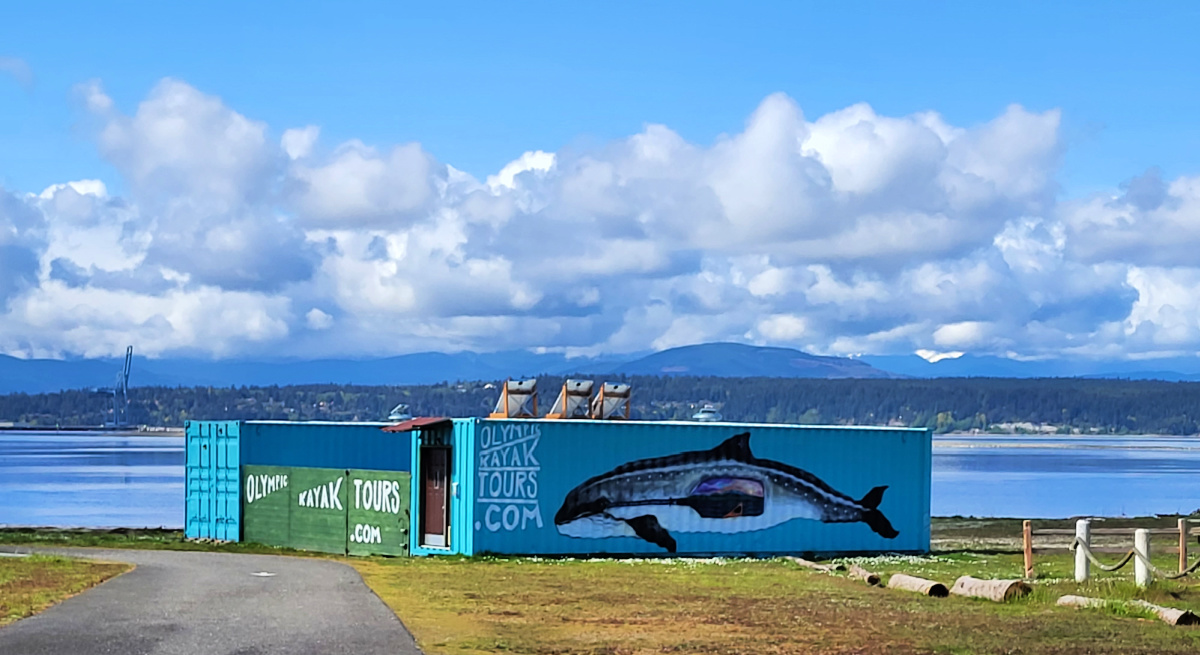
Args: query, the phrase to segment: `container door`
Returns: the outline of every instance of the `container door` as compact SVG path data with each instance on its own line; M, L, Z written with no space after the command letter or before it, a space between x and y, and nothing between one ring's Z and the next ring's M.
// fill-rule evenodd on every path
M422 546L444 548L449 546L448 532L449 518L449 449L440 447L422 448L421 457L422 493Z
M185 520L185 535L190 538L204 538L239 542L241 505L240 482L240 423L236 421L188 421L185 426L186 459Z

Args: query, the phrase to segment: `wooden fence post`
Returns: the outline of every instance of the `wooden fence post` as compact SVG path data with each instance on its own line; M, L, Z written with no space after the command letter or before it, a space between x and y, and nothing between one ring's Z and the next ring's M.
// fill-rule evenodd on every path
M1179 565L1179 573L1181 574L1187 569L1187 562L1188 528L1186 519L1178 518L1179 541L1178 539L1179 551L1178 563Z
M1031 520L1023 520L1023 527L1024 566L1024 577L1027 579L1033 579L1033 561Z

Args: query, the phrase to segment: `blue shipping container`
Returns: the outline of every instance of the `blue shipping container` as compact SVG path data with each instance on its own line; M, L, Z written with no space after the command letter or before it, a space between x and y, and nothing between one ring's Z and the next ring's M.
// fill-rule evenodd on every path
M402 471L410 471L411 451L409 445L409 433L385 433L380 429L392 423L377 423L258 421L246 421L241 424L242 458L243 464L250 465Z
M185 426L186 448L185 533L187 537L239 541L241 537L241 465L247 465L326 469L387 471L409 471L411 462L410 433L382 433L387 423L290 422L274 421L188 421Z
M929 549L931 433L924 429L700 423L456 419L453 431L413 445L413 553L454 552L468 554L746 554L890 552L925 552ZM426 478L423 461L431 450L448 446L453 490L445 519L450 539L443 548L421 543L423 521L440 522L439 509L419 506L422 491L440 497Z

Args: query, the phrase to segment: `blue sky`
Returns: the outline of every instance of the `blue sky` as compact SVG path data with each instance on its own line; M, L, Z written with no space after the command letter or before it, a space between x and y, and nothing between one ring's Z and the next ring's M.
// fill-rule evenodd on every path
M1193 244L1170 230L1199 222L1189 181L1200 174L1200 41L1193 34L1200 10L1194 3L942 3L648 3L435 5L214 3L194 8L150 4L27 3L6 8L1 24L0 187L9 195L7 283L0 286L11 329L0 332L0 351L21 355L117 354L125 341L142 340L151 352L236 356L268 347L290 353L373 354L428 349L546 347L590 354L722 339L791 345L828 353L965 351L1024 356L1147 357L1200 351L1198 308L1182 302L1200 280L1184 253ZM844 112L862 102L871 110L859 126L904 119L945 143L945 161L930 163L907 131L888 147L838 140L856 130ZM717 194L721 229L738 231L737 245L712 236L681 239L668 209L702 196L659 184L666 178ZM561 245L587 271L567 282L550 272L571 265L531 248L521 225L605 236ZM819 173L753 145L756 116L767 140L793 130L823 168ZM625 156L649 140L670 150L671 173L645 173ZM200 326L184 308L215 302L250 327ZM925 235L921 245L850 249L845 244L887 232ZM948 169L984 180L995 195L965 203ZM902 176L923 166L943 167L929 193ZM65 304L95 321L79 325L46 314L45 304ZM104 183L72 189L89 207L42 190L82 179ZM822 191L791 199L771 195L815 176ZM1125 190L1132 180L1171 201L1140 205ZM829 242L814 240L828 220L858 226ZM105 302L120 299L133 307L124 322L103 317ZM620 182L605 192L578 184L615 171ZM288 130L317 129L299 140L299 152L279 144ZM108 253L81 254L73 238L95 246L111 237ZM437 261L414 261L414 247L450 254ZM223 142L231 125L250 130L250 141ZM253 258L218 274L212 258ZM880 161L893 162L884 178L859 179ZM513 182L485 183L517 160ZM731 197L734 183L756 194L773 202ZM334 191L362 183L362 197L333 197ZM374 279L355 296L347 279ZM980 294L1007 308L1002 312L978 304Z
M407 7L405 3L288 3L207 3L203 8L135 2L100 8L91 3L22 3L7 9L0 31L4 54L25 59L37 80L28 95L11 82L1 87L0 177L10 189L40 189L64 178L115 177L75 128L80 117L70 91L79 82L99 78L118 105L130 109L162 77L177 77L272 125L319 124L332 138L358 138L370 143L419 141L439 158L477 176L490 174L527 149L557 150L574 142L620 138L650 122L665 123L691 141L709 144L718 134L738 131L747 113L770 92L785 91L813 116L865 101L882 114L899 115L934 109L956 125L986 122L1010 102L1035 110L1062 108L1069 151L1059 179L1068 192L1090 192L1157 165L1170 176L1195 171L1200 141L1200 39L1194 38L1200 7L1190 2L932 3L763 3L754 8L735 8L727 3L534 3Z

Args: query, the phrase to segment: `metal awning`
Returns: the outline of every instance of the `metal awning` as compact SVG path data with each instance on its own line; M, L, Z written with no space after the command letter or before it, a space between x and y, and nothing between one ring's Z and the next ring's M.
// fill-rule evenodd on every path
M399 432L408 432L420 428L427 428L437 426L452 424L452 419L447 417L418 417L382 428L384 432L394 433Z

